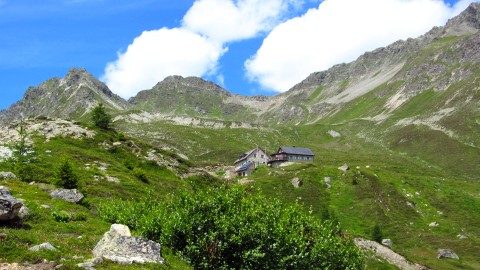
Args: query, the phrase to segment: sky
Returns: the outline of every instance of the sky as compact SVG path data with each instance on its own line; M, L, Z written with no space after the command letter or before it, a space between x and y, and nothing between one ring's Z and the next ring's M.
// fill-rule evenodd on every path
M71 67L85 68L96 77L106 83L113 92L126 99L136 95L141 90L149 89L169 75L196 76L215 82L233 93L245 95L270 95L286 91L314 72L325 70L336 64L351 62L364 53L400 40L420 36L435 26L444 25L448 19L460 13L474 0L242 0L7 0L0 0L0 110L20 100L29 86L36 86L52 77L63 77Z

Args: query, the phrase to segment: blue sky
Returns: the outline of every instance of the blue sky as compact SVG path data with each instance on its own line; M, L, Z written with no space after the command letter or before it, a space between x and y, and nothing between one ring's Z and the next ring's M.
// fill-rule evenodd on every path
M222 85L231 92L245 95L272 94L285 91L313 72L326 69L335 64L354 60L364 52L389 44L395 40L419 36L436 25L441 25L465 8L472 0L449 1L431 0L192 0L41 0L0 0L0 108L5 108L19 100L29 86L35 86L52 77L63 77L71 67L83 67L108 84L112 91L125 98L133 97L138 91L150 88L168 75L199 76Z

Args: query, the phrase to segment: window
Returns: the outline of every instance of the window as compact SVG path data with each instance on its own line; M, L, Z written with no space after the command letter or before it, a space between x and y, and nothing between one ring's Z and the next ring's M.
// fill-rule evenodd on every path
M264 155L261 155L262 160L264 157Z

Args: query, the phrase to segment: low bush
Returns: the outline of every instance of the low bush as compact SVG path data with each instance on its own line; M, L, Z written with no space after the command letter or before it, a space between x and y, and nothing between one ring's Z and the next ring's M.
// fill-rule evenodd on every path
M161 201L155 198L147 198L141 201L116 201L100 204L99 213L106 221L125 224L150 239L160 242L181 254L197 269L363 269L363 259L351 241L343 239L337 233L338 229L331 221L321 222L305 212L300 204L286 205L275 199L268 199L261 195L252 195L242 186L229 187L223 186L219 188L197 191L193 194L187 193Z
M145 183L149 183L148 178L146 173L143 169L136 167L137 168L133 168L132 173L136 178Z

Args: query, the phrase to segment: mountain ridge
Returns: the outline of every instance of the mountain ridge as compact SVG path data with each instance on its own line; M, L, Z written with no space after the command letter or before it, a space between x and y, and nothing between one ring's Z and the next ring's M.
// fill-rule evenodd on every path
M127 116L131 110L160 115L189 117L225 121L238 121L253 124L307 123L311 124L333 116L340 111L346 104L365 95L386 84L380 94L385 96L390 92L390 99L384 101L383 107L392 111L429 87L440 87L447 88L454 82L464 79L469 72L457 68L451 78L427 78L423 81L414 75L421 73L428 77L436 72L445 73L445 65L454 64L457 58L444 59L446 64L422 65L419 61L433 61L431 55L420 55L431 45L453 39L453 50L462 51L476 62L476 36L480 27L480 3L472 3L466 10L448 21L445 26L433 28L423 36L397 41L387 46L365 53L352 62L335 65L327 70L313 73L286 92L270 96L245 96L234 94L214 83L195 77L169 76L150 89L141 91L127 101L117 96L104 84L95 78L84 69L71 69L63 79L53 78L43 83L38 87L30 87L20 101L0 113L0 121L18 120L20 115L27 116L41 115L51 117L79 118L87 114L95 104L105 103L110 110L126 112ZM405 81L400 85L392 89L394 82ZM82 92L72 88L85 88ZM470 42L461 40L471 38ZM365 115L365 117L374 117L374 115ZM60 105L59 101L67 102ZM463 49L458 42L462 42Z

